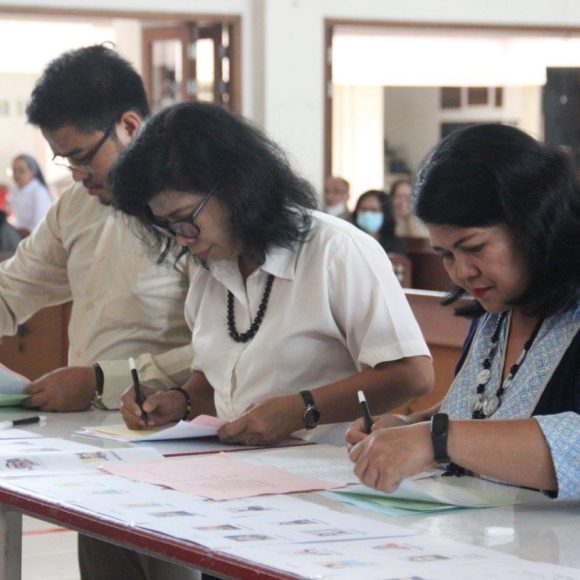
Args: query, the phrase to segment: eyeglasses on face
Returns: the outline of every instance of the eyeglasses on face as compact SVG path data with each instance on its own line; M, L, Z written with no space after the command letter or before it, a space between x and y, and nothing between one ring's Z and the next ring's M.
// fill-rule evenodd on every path
M202 200L198 207L188 216L172 222L164 220L155 216L152 217L152 225L153 229L165 236L175 240L178 237L194 240L199 236L200 230L195 221L213 194L212 189Z
M63 167L71 171L71 172L78 171L85 173L92 173L93 170L91 164L103 145L111 135L116 125L116 120L108 126L103 135L91 150L78 160L73 160L69 158L67 162L63 161L58 161L59 156L55 156L54 161L56 165Z

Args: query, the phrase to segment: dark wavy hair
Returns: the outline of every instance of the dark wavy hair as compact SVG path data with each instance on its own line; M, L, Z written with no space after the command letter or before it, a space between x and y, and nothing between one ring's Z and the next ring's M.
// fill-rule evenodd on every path
M295 174L281 150L260 131L244 119L217 106L199 102L188 102L169 107L154 115L146 122L137 138L121 153L110 174L110 185L115 206L125 213L136 217L153 235L152 216L148 203L157 195L168 189L199 194L210 192L227 211L232 232L255 261L262 263L269 247L289 247L306 239L311 225L310 210L317 206L317 197L311 185ZM157 233L155 245L162 255L169 250Z
M35 85L26 109L27 121L33 125L52 130L71 124L84 132L99 130L105 130L126 111L135 111L145 118L149 113L149 107L142 79L129 62L124 59L112 49L103 45L94 45L66 52L50 62Z
M391 201L388 195L384 191L378 190L369 190L365 192L358 198L353 215L353 223L359 227L356 222L360 208L361 203L366 199L370 197L376 197L378 200L382 210L383 216L383 223L379 233L380 238L390 239L395 236L395 229L396 223L393 209Z
M505 125L487 124L473 126L450 134L428 156L419 172L414 194L414 209L418 217L428 224L450 225L461 227L482 227L505 224L514 232L532 270L530 285L513 304L531 315L549 316L566 309L580 297L580 188L573 169L564 154L538 142L522 131ZM453 288L445 303L452 303L464 293L460 288ZM475 314L482 309L472 305L466 309L458 309L458 313Z

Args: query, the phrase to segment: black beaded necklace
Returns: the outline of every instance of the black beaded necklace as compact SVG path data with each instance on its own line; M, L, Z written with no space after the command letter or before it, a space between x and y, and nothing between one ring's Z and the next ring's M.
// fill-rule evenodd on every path
M490 379L492 362L498 349L499 338L503 324L507 316L505 311L500 316L491 339L491 346L488 354L483 363L483 368L478 372L477 377L478 384L471 405L472 419L481 420L490 416L498 409L502 402L503 396L523 363L538 333L543 322L543 317L538 321L529 337L516 361L510 368L507 376L500 384L494 395L486 398L485 393L486 386ZM454 463L450 463L443 475L448 476L460 476L471 473L464 468Z
M503 396L523 363L536 337L543 322L543 318L538 321L528 339L525 343L522 351L515 362L510 368L505 380L501 381L499 386L494 395L486 397L485 394L486 386L491 377L491 370L492 362L497 352L500 332L508 313L503 312L498 321L493 335L491 339L491 346L488 355L484 361L482 370L477 375L478 384L476 389L476 393L472 400L471 407L473 419L484 419L492 415L501 405Z
M269 274L266 283L259 307L255 317L249 328L246 332L240 334L236 329L235 321L234 302L234 295L228 290L227 301L227 324L230 337L237 342L244 343L253 338L259 329L266 311L275 275Z

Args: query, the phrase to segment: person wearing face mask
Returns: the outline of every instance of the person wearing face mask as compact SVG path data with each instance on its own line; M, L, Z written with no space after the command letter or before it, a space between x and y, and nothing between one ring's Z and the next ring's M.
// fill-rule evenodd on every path
M9 206L14 215L14 226L24 235L28 235L38 224L47 213L54 201L45 181L43 174L37 161L29 155L22 154L15 157L12 163L12 174L16 187L12 190L8 199Z
M324 187L324 211L329 214L347 221L352 221L352 215L347 206L347 203L350 196L350 185L348 181L341 177L330 176L326 179Z
M395 235L395 220L391 203L385 192L378 190L369 190L361 195L358 200L353 215L354 224L360 229L364 231L376 239L387 253L406 254L407 250L405 243Z
M446 397L432 408L406 416L392 415L376 418L370 435L365 434L362 420L353 424L346 435L357 476L367 485L391 492L402 480L439 464L451 475L472 473L519 486L539 489L560 500L580 500L580 184L566 156L538 142L519 129L491 123L453 132L434 149L419 172L415 194L415 212L426 223L433 248L441 257L454 286L445 301L448 305L463 297L468 300L455 311L473 319L457 369L456 377Z

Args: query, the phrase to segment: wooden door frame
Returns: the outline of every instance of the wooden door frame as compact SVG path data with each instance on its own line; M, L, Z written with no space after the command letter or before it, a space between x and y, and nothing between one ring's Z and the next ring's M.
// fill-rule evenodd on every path
M242 59L241 55L242 37L242 14L200 14L184 12L177 12L173 13L138 10L97 10L93 9L37 7L4 6L0 5L0 16L4 15L16 17L21 16L26 17L30 16L47 17L54 20L69 21L82 21L88 19L105 19L122 18L161 23L191 21L201 24L214 22L226 23L230 25L230 110L241 114L242 98ZM145 63L143 63L143 77L145 74Z
M322 183L327 176L332 175L332 141L333 117L332 108L333 104L332 91L332 42L336 26L347 26L360 27L362 31L366 28L384 28L387 35L389 30L414 29L460 31L470 32L479 31L489 31L513 33L540 33L550 35L569 34L580 35L580 25L575 26L505 25L462 23L399 21L365 20L328 18L323 21L324 32L323 75L323 116L324 120L323 135L323 168Z

